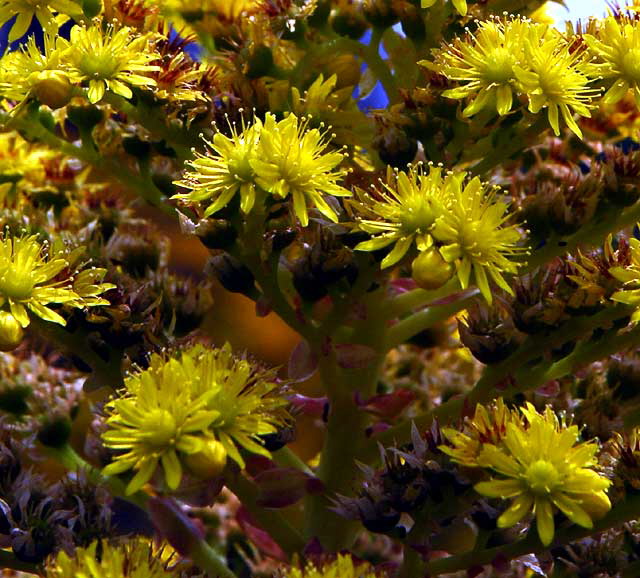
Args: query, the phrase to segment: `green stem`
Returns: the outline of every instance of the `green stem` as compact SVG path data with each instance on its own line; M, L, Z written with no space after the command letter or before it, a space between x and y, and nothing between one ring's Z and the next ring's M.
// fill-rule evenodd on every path
M162 116L163 107L150 107L142 103L137 106L132 105L127 99L108 91L103 99L117 110L123 113L146 129L152 134L163 139L176 153L179 161L183 162L192 157L191 147L202 143L197 134L189 138L188 128L173 128L167 124L166 118Z
M237 575L227 567L225 558L222 556L203 539L201 539L193 543L193 546L189 553L189 556L197 567L205 571L210 578L237 578Z
M107 387L114 390L123 386L123 378L121 366L122 360L122 351L115 349L110 349L110 359L104 359L91 349L86 334L80 328L72 332L57 324L45 321L35 316L31 316L30 327L36 330L38 334L42 336L63 350L77 356L93 370L90 378L95 387L90 389L97 389L101 387Z
M309 475L314 475L310 467L295 454L290 448L285 447L272 453L272 457L280 466L292 468L299 470Z
M430 307L415 313L400 321L396 324L388 331L384 346L385 352L403 343L415 335L441 321L445 320L454 314L466 308L474 299L479 290L474 290L471 294L461 299L445 305Z
M435 418L441 423L449 423L461 417L465 409L473 408L477 403L485 403L495 398L499 393L495 386L510 376L516 376L524 381L523 387L517 389L528 389L542 383L544 379L550 379L560 377L561 370L570 373L578 364L575 356L569 361L562 360L548 370L537 372L526 366L532 361L541 357L546 352L590 333L596 328L609 326L616 320L629 316L629 308L621 305L614 305L594 315L573 318L551 334L530 337L507 359L494 365L486 366L482 376L471 390L462 396L452 398L434 409L416 417L411 421L421 430L428 428ZM378 453L377 444L401 444L410 441L411 423L406 422L391 428L377 436L369 442L359 459L366 463L376 459ZM609 347L596 342L588 349L589 357L585 353L579 362L584 364L586 359L593 361L609 354ZM629 334L620 334L616 339L617 347L623 342L632 341L633 337L622 337Z
M110 157L103 157L96 153L86 146L79 147L57 136L42 125L38 120L25 118L17 115L12 117L0 111L0 128L15 129L25 134L30 138L38 141L70 157L75 158L95 167L98 172L107 174L118 181L128 190L141 197L146 201L172 216L176 215L175 209L162 201L163 196L161 192L149 177L144 177L131 171L122 163L121 159Z
M474 175L482 175L489 172L506 160L530 146L535 139L544 131L548 128L548 122L545 115L540 114L536 120L518 135L515 135L500 146L494 148L480 161L471 167L470 173Z
M305 541L301 534L282 515L279 511L272 509L266 509L256 503L259 495L259 490L255 483L240 474L234 477L230 476L226 481L227 487L235 494L252 516L260 527L267 531L269 535L289 556L304 549Z
M309 496L307 500L308 521L306 534L308 538L317 537L327 551L336 551L350 546L360 526L354 522L349 522L330 510L332 498L339 494L350 494L356 481L356 457L366 442L365 431L370 417L356 405L355 398L356 393L365 398L373 394L384 355L383 343L386 321L380 302L383 292L377 291L370 294L363 300L367 313L367 318L355 327L351 343L366 345L376 352L375 358L365 367L358 369L346 369L340 367L333 351L320 357L320 373L322 382L330 401L329 419L317 474L326 487L323 493Z
M431 290L426 290L418 288L408 291L389 300L388 306L389 312L389 318L399 317L416 309L424 306L434 301L446 298L451 295L460 290L459 280L454 277L439 289Z
M633 226L640 220L640 202L621 211L612 208L607 217L600 221L587 224L574 234L564 239L550 238L545 246L532 254L527 263L526 270L532 270L550 261L554 258L571 251L580 246L594 246L602 242L608 234Z

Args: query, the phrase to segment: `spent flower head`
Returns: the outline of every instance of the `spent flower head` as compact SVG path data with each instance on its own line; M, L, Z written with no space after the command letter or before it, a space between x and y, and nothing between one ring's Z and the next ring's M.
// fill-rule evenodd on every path
M154 87L156 82L148 73L160 70L158 66L149 63L159 57L153 48L150 34L139 35L132 29L125 26L93 24L88 27L77 25L72 28L69 41L64 40L63 63L75 78L88 84L88 98L91 103L99 102L107 90L128 99L132 97L131 87Z
M467 419L465 423L464 433L453 428L445 427L441 430L451 445L441 445L439 449L448 455L456 462L462 465L471 467L483 465L477 460L484 444L488 443L499 445L506 433L507 424L518 420L517 412L508 408L502 398L498 398L488 410L483 404L477 404L473 418Z
M478 457L478 464L498 476L474 485L477 492L491 498L513 499L510 505L498 519L498 526L502 528L513 526L531 511L535 513L537 530L541 542L547 547L554 537L554 514L557 509L574 523L589 529L593 527L593 519L604 514L612 506L606 492L612 482L596 471L598 444L593 441L578 443L580 429L575 425L567 426L560 422L549 406L540 414L531 404L527 403L526 407L519 409L526 421L514 420L506 424L506 431L499 445L484 443Z
M244 462L238 447L268 457L269 453L262 444L259 436L276 432L279 426L286 420L285 399L277 394L280 387L275 381L273 373L259 370L246 360L233 357L229 344L219 349L209 349L198 343L185 350L176 358L154 353L148 369L131 374L126 378L124 391L107 404L109 429L103 434L104 445L120 452L104 470L106 475L122 473L131 469L137 472L126 488L129 494L138 490L152 478L159 464L163 467L166 484L170 489L176 489L181 481L184 466L197 475L214 476L222 470L228 456L244 468Z

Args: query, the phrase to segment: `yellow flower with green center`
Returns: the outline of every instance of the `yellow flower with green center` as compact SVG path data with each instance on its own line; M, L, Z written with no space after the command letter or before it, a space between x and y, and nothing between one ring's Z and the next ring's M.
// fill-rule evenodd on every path
M453 179L452 173L443 176L441 167L430 165L426 174L421 164L409 168L408 172L400 171L395 174L388 172L387 183L382 183L384 190L375 189L370 193L359 191L357 200L353 200L350 204L356 214L357 228L372 235L372 239L359 243L354 249L365 251L375 251L394 244L393 248L380 264L383 269L396 264L403 258L414 243L418 251L425 251L433 245L432 231L436 221L445 209Z
M540 24L529 28L524 44L526 66L515 65L514 69L521 91L526 94L529 100L528 109L536 115L543 107L547 108L549 122L556 135L560 135L559 119L561 115L567 125L578 137L582 138L582 133L573 117L574 113L586 117L590 117L591 102L598 89L591 87L591 65L588 60L588 52L580 49L571 49L559 32L549 28L544 35L539 31L546 28Z
M129 541L118 544L113 544L106 541L99 542L95 541L85 548L81 547L75 549L72 557L62 549L53 557L48 560L45 566L45 578L52 578L179 578L182 573L178 570L172 570L162 556L162 549L155 546L152 541L142 538L135 538Z
M209 155L196 154L196 160L186 162L193 170L186 172L184 179L175 183L191 190L187 193L176 194L173 198L197 202L211 200L211 204L205 209L205 217L213 214L228 204L236 193L240 192L240 207L243 213L249 213L258 203L261 210L265 200L265 194L270 194L282 200L292 197L293 211L304 227L308 224L307 200L316 206L320 212L332 221L337 221L337 215L325 199L325 195L350 196L350 192L336 183L347 172L336 168L345 156L340 152L324 152L328 145L327 136L318 129L308 129L306 120L300 121L293 113L278 123L273 114L267 113L264 123L257 119L238 134L233 127L231 137L217 133L211 143L207 143L215 154Z
M275 381L273 372L261 371L244 359L234 358L228 344L219 349L209 349L198 343L172 359L155 353L152 357L149 368L126 376L124 391L107 404L109 429L102 435L105 446L120 452L104 470L105 475L119 474L132 469L136 472L126 488L128 494L134 493L151 479L161 463L167 487L172 490L177 488L181 480L184 466L197 475L207 472L212 476L222 470L228 456L244 468L244 461L238 448L269 457L269 452L263 447L259 436L276 432L286 419L286 400L278 394L279 386Z
M640 319L640 241L633 237L629 241L631 256L631 264L625 267L619 266L611 267L608 272L616 279L624 284L623 288L612 295L611 300L626 304L636 308L631 318L632 322L637 323Z
M321 564L309 563L304 567L293 566L283 571L278 575L284 578L382 578L385 574L378 572L372 567L370 563L363 561L355 562L351 555L339 554L334 561Z
M70 0L0 0L0 26L11 20L15 15L15 19L8 36L8 41L12 42L22 37L27 31L34 17L38 20L43 29L47 32L52 33L56 31L59 24L71 18L81 20L83 16L81 3L77 3ZM55 14L63 15L67 17L61 21L55 18Z
M78 80L66 68L61 62L61 43L51 34L45 32L43 40L43 51L38 47L34 36L30 36L27 42L18 50L6 53L0 62L5 74L5 83L0 88L0 93L7 98L20 101L31 94L52 108L59 108L67 104L71 96L73 82Z
M523 41L528 27L533 26L530 22L519 18L503 20L496 19L480 22L475 33L469 33L464 40L458 39L452 44L438 52L435 64L425 61L419 63L433 69L448 78L466 84L443 92L443 96L456 99L471 98L470 102L463 111L464 116L471 116L485 108L494 107L500 115L506 115L512 108L513 92L517 90L514 66L522 63L524 55Z
M76 262L83 249L68 253L61 251L49 251L47 243L40 243L36 235L14 238L6 234L0 240L0 307L7 309L23 328L30 324L28 310L44 320L65 325L66 321L60 314L48 306L52 304L63 304L74 307L81 308L88 306L107 305L110 302L98 296L116 286L108 283L100 283L106 272L104 269L88 269L86 273L73 274L66 271Z
M311 203L326 217L335 223L338 219L337 214L325 199L325 195L337 197L349 197L352 193L336 183L346 174L346 170L336 169L345 156L341 151L325 152L329 144L327 134L316 128L308 129L308 120L299 120L296 115L290 114L282 121L277 122L274 115L267 113L261 135L256 157L250 163L256 175L255 182L265 191L280 199L291 197L293 204L293 210L303 227L308 225L307 201Z
M476 284L486 301L490 304L493 300L489 284L490 279L509 294L513 293L503 274L515 274L521 263L515 261L528 253L528 249L522 245L523 235L516 225L506 225L511 216L507 212L508 205L498 198L499 188L482 183L477 176L464 184L466 173L462 172L451 177L446 210L439 215L432 230L432 235L439 248L439 252L446 262L454 264L460 284L464 290L468 287L472 271Z
M484 443L477 461L481 467L491 470L499 476L475 485L475 490L486 497L512 499L510 506L498 519L497 524L501 529L513 526L531 512L535 514L537 530L541 542L547 547L554 537L554 511L559 510L574 523L590 530L593 526L593 519L602 515L612 507L606 492L611 482L593 469L597 465L596 454L598 447L594 441L578 443L579 429L574 425L568 427L560 423L557 417L549 407L542 413L538 413L530 403L520 410L528 424L512 421L506 424L506 432L499 445Z
M240 209L245 214L251 211L256 201L255 173L251 163L256 156L262 128L262 122L256 118L251 126L244 126L239 134L234 126L230 126L232 136L228 137L218 131L211 142L205 140L206 145L212 150L205 155L195 151L196 159L185 163L193 170L185 172L183 180L176 181L175 184L191 190L187 193L176 194L172 198L195 202L210 201L204 212L204 216L208 217L226 206L239 191L240 195Z
M451 0L456 10L460 15L465 16L467 12L467 4L466 0ZM429 8L435 4L436 0L421 0L421 8Z
M55 152L33 143L29 143L15 131L10 132L0 133L0 200L3 200L12 187L25 185L26 189L30 184L41 185L44 179L43 162L55 156Z
M150 35L138 35L129 27L116 28L109 24L104 30L101 25L96 24L89 27L75 26L71 29L70 40L60 42L64 46L62 63L77 80L88 83L88 98L91 103L99 102L107 90L128 99L132 97L131 86L153 88L156 83L147 73L160 70L159 66L148 64L160 57L152 47Z
M633 89L636 104L640 107L640 22L625 18L617 19L609 15L599 27L597 37L593 35L584 35L585 40L591 51L599 58L600 62L595 64L598 73L605 79L612 79L612 83L603 97L603 103L612 104L621 100L627 93L629 89Z

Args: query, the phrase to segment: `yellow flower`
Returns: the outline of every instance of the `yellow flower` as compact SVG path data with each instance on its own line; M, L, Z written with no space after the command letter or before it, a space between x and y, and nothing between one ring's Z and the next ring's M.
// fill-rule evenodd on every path
M77 308L109 304L108 301L99 297L103 292L115 287L111 284L94 284L102 279L106 271L102 269L93 269L89 272L75 277L70 273L61 277L61 273L74 264L82 250L69 254L62 251L48 251L48 246L39 242L36 235L13 238L5 234L0 240L0 307L7 308L23 329L28 326L30 322L27 310L46 321L65 325L66 321L61 315L48 306L52 304L64 304ZM87 289L87 277L91 277L90 290L81 295L75 290L76 282L80 288Z
M396 185L384 184L385 191L376 191L369 194L359 193L359 199L350 203L356 215L357 228L371 234L373 238L356 245L355 250L374 251L394 244L393 248L380 264L383 269L399 262L414 244L420 253L436 249L446 264L453 264L462 289L468 288L472 271L483 297L491 304L492 299L487 275L508 293L512 293L502 273L516 274L519 264L509 259L527 254L527 248L518 246L523 237L515 225L504 225L509 217L506 204L496 199L499 189L484 184L476 177L465 184L466 172L442 174L441 167L430 166L426 175L419 164L406 172L400 171L393 179ZM428 262L437 263L438 259L430 258Z
M506 407L502 398L498 398L488 411L482 404L477 404L473 418L466 421L465 426L466 433L460 432L452 428L442 428L442 432L453 446L443 445L438 448L451 457L456 462L464 466L477 467L483 465L478 462L478 457L485 443L490 443L494 445L499 445L506 433L507 424L518 420L517 412Z
M327 562L323 564L317 565L310 562L303 569L297 566L293 566L281 573L282 578L381 578L385 575L375 571L373 567L367 562L354 563L353 558L349 555L339 554L333 562Z
M632 322L637 323L640 319L640 241L632 237L629 241L631 256L631 263L626 266L619 266L611 267L608 272L616 279L625 284L621 290L615 292L611 297L612 300L635 307L635 310L631 318Z
M526 66L515 65L514 70L522 92L526 94L529 100L528 109L535 114L547 106L548 120L556 135L560 135L559 120L560 114L567 125L580 139L583 135L573 117L573 113L590 118L591 99L599 90L589 86L591 82L590 74L591 66L588 61L588 53L584 50L572 49L556 30L539 25L529 27L524 44ZM541 29L548 31L542 35Z
M244 462L237 445L250 452L270 457L269 453L262 445L259 436L275 432L285 419L285 400L277 394L278 386L272 373L257 370L247 360L234 358L228 344L220 349L208 349L198 344L182 352L179 357L170 358L157 354L153 355L148 369L131 374L126 378L124 392L107 404L109 429L103 435L105 446L121 452L104 470L105 475L119 474L132 469L137 471L125 490L130 494L138 490L151 479L158 465L162 465L167 488L177 489L182 477L183 466L190 468L193 473L220 473L228 456L244 468Z
M211 149L212 153L204 154L195 151L196 159L185 163L194 170L186 172L183 180L176 181L177 185L191 190L187 193L177 194L171 198L186 200L191 202L212 201L205 210L204 216L208 217L226 206L236 194L240 192L240 208L245 214L251 211L256 201L255 173L251 163L255 159L262 128L262 122L256 118L253 124L244 128L239 134L234 126L230 126L232 136L228 137L218 131L214 136L212 142L205 140L206 145Z
M505 225L511 216L506 213L508 205L496 198L500 189L483 184L477 176L462 186L467 173L461 172L452 177L446 209L436 220L432 233L434 239L439 246L440 253L446 262L454 264L460 284L463 289L468 287L472 270L477 285L486 301L490 304L493 300L489 285L489 278L508 293L513 294L502 273L515 274L521 263L510 260L528 254L528 248L519 245L522 241L522 234L515 225Z
M43 39L43 53L38 46L34 36L30 36L26 44L18 50L7 53L0 61L0 65L4 69L6 88L0 88L0 93L7 98L20 101L24 99L27 95L32 94L43 103L55 108L65 105L71 97L72 83L78 81L66 69L61 62L61 44L53 34L45 33Z
M127 542L120 544L112 544L106 541L99 542L95 541L85 548L76 548L72 557L62 549L53 557L48 560L45 567L45 578L177 578L181 575L180 571L170 569L170 565L163 560L162 549L157 547L149 540L142 538L135 538Z
M401 171L394 174L388 171L387 183L382 183L385 190L375 190L370 193L359 191L359 198L349 204L356 210L357 228L370 234L374 237L357 245L355 250L374 251L394 244L393 250L382 260L381 267L386 268L398 263L407 253L414 243L419 251L424 251L432 247L433 241L431 233L438 217L444 212L453 178L452 174L442 176L442 167L430 165L428 174L424 172L421 164L409 168L408 172Z
M584 35L585 40L591 51L597 55L601 62L595 65L599 74L604 78L613 80L612 84L603 97L603 103L608 104L618 103L632 87L636 103L640 108L640 25L638 21L625 18L618 20L612 16L608 16L599 28L597 37L593 35Z
M522 63L524 55L524 41L526 29L533 24L519 18L503 20L496 19L479 23L477 32L470 34L463 40L457 39L454 43L437 53L435 65L423 60L419 63L433 69L452 80L465 83L465 85L444 91L442 95L449 98L459 99L472 97L470 102L463 112L464 116L471 116L485 108L494 107L501 116L511 111L514 89L517 93L514 65Z
M148 64L159 57L150 45L150 35L138 35L130 28L125 26L117 29L109 24L105 30L97 24L90 27L74 26L71 30L69 41L64 41L63 63L77 79L88 83L88 97L91 104L102 100L106 89L125 98L132 98L131 86L138 87L154 87L156 82L147 73L160 70L159 66Z
M541 542L546 546L551 543L554 533L554 510L559 510L574 523L589 529L593 527L593 518L603 515L612 506L605 491L612 483L592 469L597 465L596 454L599 446L593 441L576 444L579 436L578 426L563 426L549 407L540 415L531 404L527 403L526 408L521 408L522 415L527 419L527 425L513 421L506 424L506 432L500 446L489 443L484 444L478 458L478 464L496 473L499 477L478 483L474 488L482 495L493 498L512 499L511 505L498 519L498 526L502 528L513 526L532 510L535 514L537 530Z
M282 121L276 122L275 116L267 113L263 127L256 157L250 163L256 174L255 181L263 190L281 199L291 197L293 202L293 210L303 226L308 226L307 200L311 202L325 217L335 222L338 218L334 210L325 200L324 196L347 197L352 194L336 182L345 175L347 171L335 168L342 162L345 155L340 152L325 152L329 144L327 134L316 128L308 129L308 120L299 121L296 115L290 114Z
M212 203L205 209L204 215L208 216L218 211L229 203L236 193L240 191L240 208L243 213L249 213L258 202L261 209L265 199L265 193L271 194L281 200L292 196L294 212L304 227L308 224L307 198L329 219L337 221L335 210L324 200L324 195L350 196L350 192L336 184L336 180L342 177L346 171L334 170L345 156L340 152L323 153L328 144L323 133L316 129L307 129L307 121L300 122L293 113L278 123L273 114L267 113L264 124L258 119L239 134L233 126L231 138L217 133L211 142L205 141L215 155L196 153L196 160L186 162L193 170L186 173L184 180L176 181L178 185L192 190L188 193L177 194L173 198L197 202L211 199Z
M0 0L0 27L17 15L8 36L8 41L11 42L22 37L28 30L33 18L35 16L46 32L53 33L57 30L58 24L70 19L83 19L82 5L69 0ZM56 23L55 13L68 17Z
M465 16L467 12L467 4L466 0L451 0L455 8L460 15ZM435 4L436 0L421 0L421 8L429 8Z

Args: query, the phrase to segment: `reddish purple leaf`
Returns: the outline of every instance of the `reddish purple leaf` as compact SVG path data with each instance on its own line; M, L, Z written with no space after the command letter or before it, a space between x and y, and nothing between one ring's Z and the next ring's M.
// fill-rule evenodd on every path
M307 341L301 340L294 348L291 353L288 364L288 375L289 379L295 382L301 382L310 378L316 372L318 365L318 357L316 353L312 351Z

